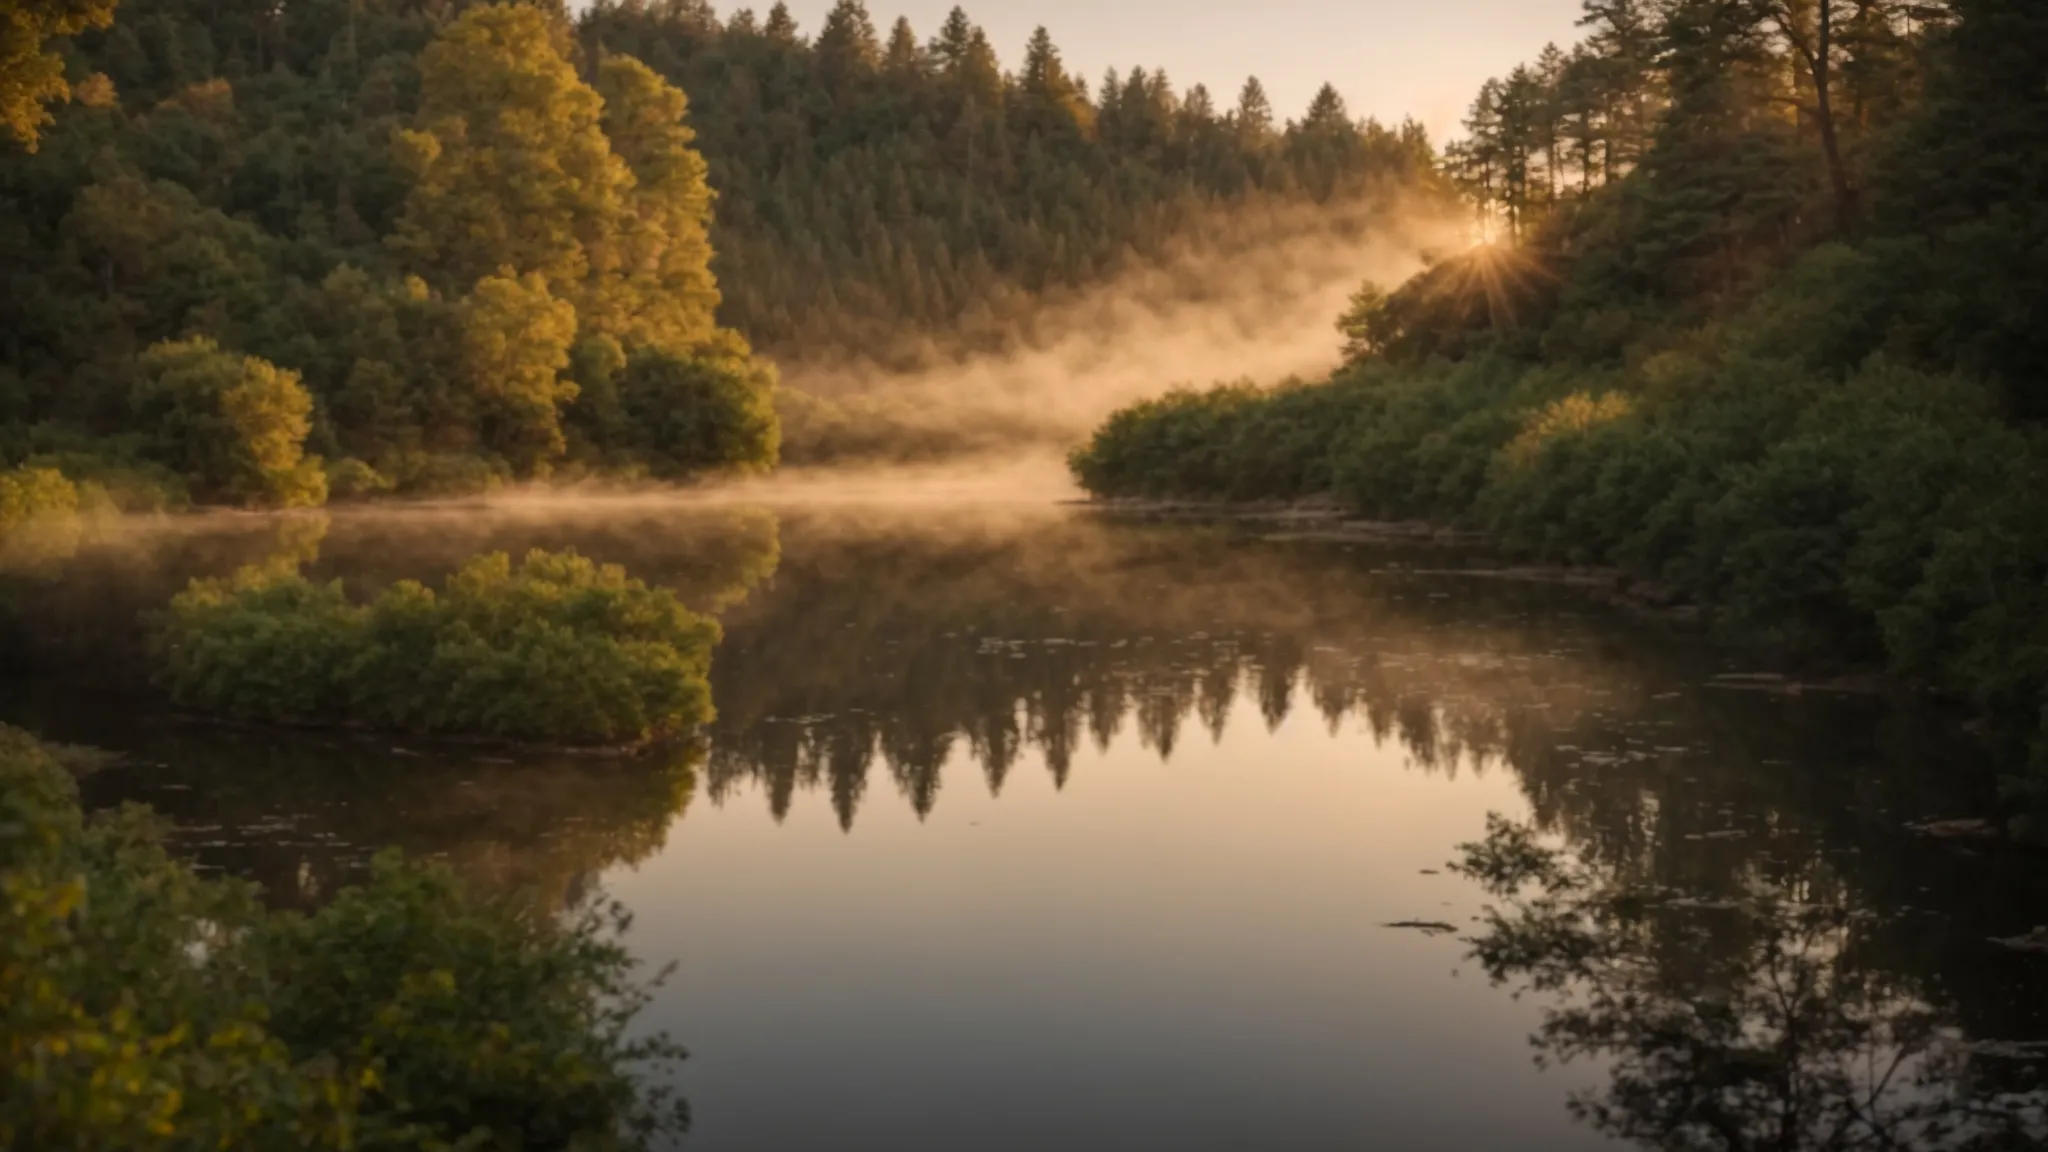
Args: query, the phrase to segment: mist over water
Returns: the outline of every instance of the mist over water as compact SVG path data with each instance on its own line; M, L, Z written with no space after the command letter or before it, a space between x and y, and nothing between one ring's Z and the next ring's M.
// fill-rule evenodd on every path
M1421 208L1379 200L1319 209L1253 204L1192 233L1166 259L1136 267L1086 291L998 300L998 310L965 320L961 332L905 349L913 368L785 353L780 359L787 388L849 408L856 442L872 454L980 456L1036 445L1063 451L1079 442L1114 409L1181 387L1245 380L1266 384L1324 374L1338 363L1342 341L1335 326L1350 297L1366 280L1392 287L1423 268L1430 254L1463 246L1463 225ZM830 452L834 420L785 403L786 454L798 463Z

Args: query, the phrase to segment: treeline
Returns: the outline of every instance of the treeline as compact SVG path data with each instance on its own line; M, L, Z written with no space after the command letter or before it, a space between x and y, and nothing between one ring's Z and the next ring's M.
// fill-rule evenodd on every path
M73 491L21 475L56 510L107 495L122 508L199 501L300 506L334 496L466 493L512 480L773 466L779 446L770 375L748 340L785 357L886 356L919 333L998 333L1037 292L1087 283L1155 255L1230 205L1350 202L1436 181L1433 151L1419 127L1355 122L1329 87L1297 121L1281 122L1255 79L1226 101L1141 68L1091 84L1069 73L1043 31L1010 74L981 30L958 10L926 40L901 21L884 40L858 0L842 1L812 38L782 8L720 17L703 2L601 3L574 16L555 2L499 5L435 0L129 0L69 6L10 40L4 68L8 135L0 154L0 466L60 472Z
M2048 10L2013 0L1959 0L1944 6L1837 0L1594 0L1585 45L1488 86L1448 163L1496 241L1443 261L1391 292L1367 284L1341 322L1351 358L1328 382L1176 394L1117 414L1073 460L1078 477L1095 494L1257 499L1333 494L1363 515L1474 524L1525 555L1626 569L1650 596L1704 602L1729 630L1819 661L1879 662L1979 709L2031 802L2048 801L2048 536L2041 495L2048 485L2048 173L2048 97L2037 81L2048 47Z
M838 0L814 35L806 36L779 2L762 17L743 7L722 20L705 0L598 0L578 23L590 50L633 53L691 95L692 115L720 202L713 233L726 300L722 316L758 344L788 358L849 350L887 357L902 338L955 332L983 338L1022 301L1049 289L1087 284L1138 261L1157 258L1197 224L1214 225L1224 210L1252 199L1319 205L1385 196L1435 183L1434 152L1421 127L1354 120L1335 88L1325 85L1297 120L1275 109L1255 76L1234 94L1177 88L1165 71L1138 66L1091 81L1070 71L1044 27L1023 46L1019 68L1007 73L986 33L956 7L938 29L919 30L901 18L882 34L861 0Z

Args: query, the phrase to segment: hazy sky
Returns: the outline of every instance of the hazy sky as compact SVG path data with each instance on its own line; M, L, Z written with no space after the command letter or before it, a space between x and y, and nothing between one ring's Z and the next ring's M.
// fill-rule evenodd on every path
M1067 65L1095 83L1107 67L1164 66L1179 89L1203 82L1228 107L1248 74L1259 76L1281 117L1298 117L1321 82L1333 82L1356 115L1372 115L1391 122L1413 114L1440 140L1455 129L1481 82L1533 57L1552 39L1567 46L1576 39L1581 0L866 0L870 13L883 36L899 14L909 16L921 39L927 40L956 1L988 31L1008 69L1016 66L1033 27L1046 24ZM789 0L805 34L814 36L833 0ZM718 3L721 14L742 6L735 0ZM773 0L749 0L761 12Z

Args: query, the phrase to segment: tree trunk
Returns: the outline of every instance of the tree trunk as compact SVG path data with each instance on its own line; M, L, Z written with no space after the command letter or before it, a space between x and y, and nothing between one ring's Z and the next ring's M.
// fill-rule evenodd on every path
M1857 192L1851 180L1842 157L1832 104L1831 84L1833 37L1833 0L1820 0L1818 7L1818 50L1809 58L1815 80L1817 117L1833 193L1837 231L1845 237L1853 233L1856 224Z

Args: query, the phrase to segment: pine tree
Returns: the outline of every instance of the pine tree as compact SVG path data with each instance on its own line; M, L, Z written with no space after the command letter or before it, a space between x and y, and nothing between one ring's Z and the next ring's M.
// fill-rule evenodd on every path
M884 58L884 66L889 75L900 83L913 83L922 78L926 67L926 59L908 17L899 17L892 27Z
M1332 84L1325 83L1318 90L1312 100L1302 124L1304 129L1312 131L1337 129L1351 124L1345 101Z
M1263 86L1257 77L1248 77L1241 91L1235 113L1235 126L1240 140L1250 146L1257 146L1270 139L1273 130L1274 118L1273 108Z
M1027 46L1023 69L1018 79L1020 123L1027 133L1058 135L1078 131L1086 132L1093 127L1094 113L1075 81L1068 75L1046 28L1040 25L1035 31Z
M820 73L828 87L843 91L851 84L876 71L881 64L881 49L874 27L862 0L838 0L827 16L814 47Z
M949 13L940 30L932 40L930 51L942 74L957 82L965 73L975 28L964 9L956 5Z
M1587 43L1600 64L1607 133L1603 143L1602 173L1609 181L1638 162L1646 150L1655 116L1658 45L1658 19L1653 0L1584 0L1584 15L1579 23L1591 29Z

